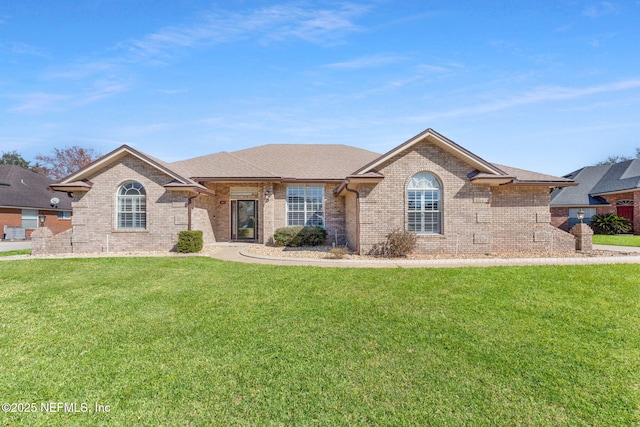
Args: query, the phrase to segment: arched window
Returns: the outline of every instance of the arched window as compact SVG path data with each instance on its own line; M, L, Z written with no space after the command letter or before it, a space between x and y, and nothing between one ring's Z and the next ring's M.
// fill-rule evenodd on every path
M121 186L118 192L117 225L119 229L146 229L146 192L144 188L140 183L131 181Z
M408 231L420 234L438 234L442 232L441 199L441 185L437 178L431 174L426 172L420 172L413 176L409 182L407 189Z

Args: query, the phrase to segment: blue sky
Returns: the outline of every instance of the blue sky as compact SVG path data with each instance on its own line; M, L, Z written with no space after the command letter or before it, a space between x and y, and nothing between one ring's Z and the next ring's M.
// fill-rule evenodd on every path
M37 154L49 154L52 148L76 145L93 148L104 154L125 143L167 162L270 143L344 143L383 153L430 127L491 162L560 175L615 154L633 155L640 142L640 1L342 1L325 1L85 0L11 0L0 3L0 151L17 150L30 160Z

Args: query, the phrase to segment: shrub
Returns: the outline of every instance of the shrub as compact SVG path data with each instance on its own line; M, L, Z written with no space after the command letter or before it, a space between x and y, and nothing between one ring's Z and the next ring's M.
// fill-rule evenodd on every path
M395 229L386 235L386 241L374 245L372 249L369 252L370 255L393 258L398 257L405 257L416 248L417 240L417 236L414 234L405 230Z
M274 234L274 240L276 245L281 246L297 247L306 246L317 246L325 243L327 237L327 233L325 229L321 227L301 226L294 226L290 227L285 227L277 229Z
M335 247L331 249L329 253L328 258L333 259L343 259L349 252L348 248L342 247Z
M610 235L628 233L633 229L629 219L617 215L612 213L607 213L605 214L598 214L593 216L589 225L593 228L595 234L601 234Z
M203 247L203 232L200 230L186 230L179 232L177 248L177 252L184 253L191 253L200 252Z

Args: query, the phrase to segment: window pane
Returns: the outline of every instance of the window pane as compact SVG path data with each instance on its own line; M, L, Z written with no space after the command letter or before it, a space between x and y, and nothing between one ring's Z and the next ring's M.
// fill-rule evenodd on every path
M287 226L293 226L297 225L320 226L324 226L324 187L318 186L291 185L287 187L286 193L287 203Z
M118 216L117 227L124 229L146 229L146 192L144 188L140 183L134 182L129 182L121 187L118 193L118 206L117 210Z
M31 209L22 209L22 222L21 227L30 229L33 228L37 228L38 216L38 211Z
M407 225L408 231L427 234L441 233L440 194L440 184L436 177L424 171L413 176L408 185L407 192Z

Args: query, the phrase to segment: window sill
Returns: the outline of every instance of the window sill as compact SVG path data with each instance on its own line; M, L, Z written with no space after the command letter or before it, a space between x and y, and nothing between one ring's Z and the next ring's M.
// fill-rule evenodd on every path
M149 233L148 229L115 229L111 231L113 232L111 233Z
M445 238L445 235L443 234L437 233L430 234L432 233L414 233L417 237L418 238Z

